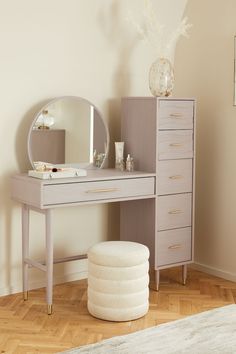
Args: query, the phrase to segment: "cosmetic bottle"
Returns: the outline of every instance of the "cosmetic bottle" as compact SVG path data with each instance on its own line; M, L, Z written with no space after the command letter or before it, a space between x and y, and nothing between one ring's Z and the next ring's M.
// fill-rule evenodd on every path
M120 161L123 160L124 156L124 142L115 142L115 168L120 169Z
M94 148L93 155L93 165L96 166L97 154L96 148L95 150Z
M134 171L134 161L132 157L131 158L130 154L127 155L126 164L126 171L130 172Z
M122 159L119 159L117 168L121 171L124 171L125 169L125 164L124 159L120 158Z

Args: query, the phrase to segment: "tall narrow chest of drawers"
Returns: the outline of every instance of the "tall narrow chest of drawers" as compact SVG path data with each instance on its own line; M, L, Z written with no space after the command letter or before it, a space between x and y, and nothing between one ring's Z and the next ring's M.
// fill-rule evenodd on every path
M177 266L182 266L183 283L186 283L187 271L187 264L193 262L194 234L194 185L195 163L195 99L187 99L145 97L128 97L122 99L122 113L121 138L125 143L125 154L129 153L134 157L135 169L156 174L156 199L141 201L130 201L121 205L121 238L125 240L131 240L143 243L149 247L151 267L155 269L156 286L159 287L159 274L161 269Z

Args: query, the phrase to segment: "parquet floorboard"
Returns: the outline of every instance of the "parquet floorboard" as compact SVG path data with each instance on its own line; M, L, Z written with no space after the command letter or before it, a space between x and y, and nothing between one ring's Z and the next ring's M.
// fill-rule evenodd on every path
M181 284L181 273L180 268L161 271L161 283L159 292L150 289L150 306L148 314L139 320L118 323L104 321L91 317L87 310L87 284L86 280L57 285L54 288L54 312L52 316L46 315L45 294L45 289L32 290L29 294L29 300L24 302L22 298L22 294L18 294L0 297L0 354L46 354L57 353L70 348L95 342L118 335L126 334L163 323L179 319L189 315L219 307L236 302L236 283L228 281L190 269L188 273L188 279L186 287Z

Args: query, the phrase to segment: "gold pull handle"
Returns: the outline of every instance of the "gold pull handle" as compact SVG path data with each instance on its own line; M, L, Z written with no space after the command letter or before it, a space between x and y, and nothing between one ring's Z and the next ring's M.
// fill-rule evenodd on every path
M167 248L173 250L175 249L179 249L182 248L182 245L180 244L174 244L176 245L172 245Z
M178 119L182 119L183 118L183 114L181 113L171 113L170 116L171 118Z
M169 146L172 147L181 147L185 144L179 143L170 143Z
M183 213L184 212L180 209L173 209L169 211L168 210L168 214L174 215Z
M115 192L119 190L118 188L105 188L103 189L94 189L85 191L85 193L104 193L111 192Z
M181 175L172 175L174 176L169 176L169 179L174 180L181 179L184 177Z

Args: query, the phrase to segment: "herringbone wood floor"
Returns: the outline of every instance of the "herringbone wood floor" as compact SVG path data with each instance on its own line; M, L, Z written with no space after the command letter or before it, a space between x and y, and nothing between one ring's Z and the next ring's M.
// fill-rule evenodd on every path
M46 314L45 295L45 289L34 290L30 292L28 301L24 302L21 294L0 297L0 353L29 354L46 354L59 352L74 347L94 342L117 335L121 335L129 333L162 323L175 320L189 315L236 302L236 283L230 282L191 269L188 274L188 281L186 286L181 285L181 269L173 269L161 272L161 279L160 292L150 290L150 308L148 314L139 320L121 323L108 322L93 318L88 313L86 305L87 295L86 291L87 285L85 280L54 286L54 313L51 317Z

